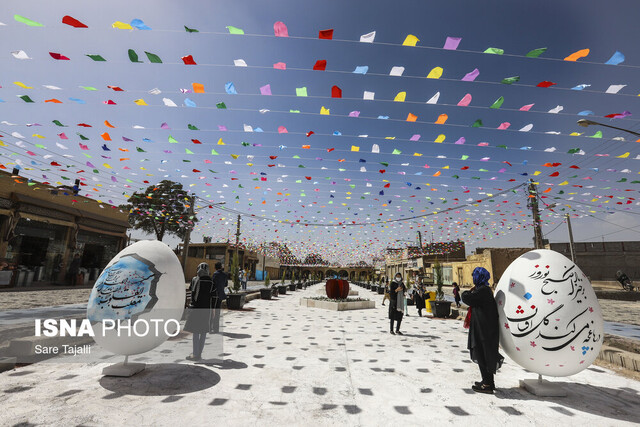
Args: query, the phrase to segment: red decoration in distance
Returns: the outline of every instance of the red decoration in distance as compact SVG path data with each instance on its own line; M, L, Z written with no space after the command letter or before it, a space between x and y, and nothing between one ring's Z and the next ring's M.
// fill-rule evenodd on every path
M314 66L313 65L313 70L318 70L323 71L326 69L327 61L325 60L317 60Z
M88 26L74 18L70 16L67 15L62 18L62 23L68 25L69 25L75 28L88 28Z
M329 29L325 30L320 30L319 33L319 39L323 39L332 40L333 34L334 29Z

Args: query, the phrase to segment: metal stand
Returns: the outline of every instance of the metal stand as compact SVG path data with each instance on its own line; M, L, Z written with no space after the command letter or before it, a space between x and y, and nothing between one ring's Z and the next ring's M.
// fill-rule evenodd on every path
M146 368L146 364L142 363L128 363L128 356L125 356L124 362L108 366L103 368L102 375L106 376L125 377L130 377L140 372Z
M520 387L524 388L532 394L537 396L544 397L567 397L567 392L559 384L550 382L542 378L542 375L538 375L538 379L530 379L520 380Z

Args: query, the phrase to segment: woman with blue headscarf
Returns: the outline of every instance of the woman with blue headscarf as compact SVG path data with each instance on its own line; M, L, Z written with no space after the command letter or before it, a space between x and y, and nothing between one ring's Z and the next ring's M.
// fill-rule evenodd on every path
M462 301L470 307L471 313L468 343L471 359L478 364L482 378L482 382L477 382L471 387L475 392L492 394L495 389L494 375L501 365L504 359L498 351L499 343L499 322L497 306L491 289L488 283L491 274L483 267L476 267L472 274L474 287L462 293Z

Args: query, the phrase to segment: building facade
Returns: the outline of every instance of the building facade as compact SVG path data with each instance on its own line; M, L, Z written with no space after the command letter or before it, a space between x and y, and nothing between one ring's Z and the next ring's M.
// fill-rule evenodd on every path
M54 187L38 183L28 183L26 179L0 171L0 260L4 269L0 286L40 286L54 284L71 284L71 278L69 274L72 261L77 253L79 257L75 264L82 276L80 284L88 285L95 281L103 268L127 243L126 231L129 226L127 213L114 206L77 195L73 188Z
M582 242L574 243L574 247L576 263L585 274L589 277L591 281L615 281L615 275L616 271L621 270L627 274L633 281L640 281L640 241L617 241L613 242ZM568 243L550 243L550 249L561 253L571 260L570 248Z
M231 271L232 262L235 249L235 244L224 243L192 243L189 245L186 263L185 275L187 278L192 277L195 273L198 265L203 262L209 264L210 270L215 271L215 263L219 261L223 264L224 269L227 273ZM238 247L238 254L239 266L245 269L248 275L249 280L256 280L256 272L258 268L258 264L263 262L262 256L243 247ZM274 276L279 270L279 265L271 269L273 274L269 277L274 280ZM181 244L176 252L180 255L182 251ZM268 271L272 260L265 264Z

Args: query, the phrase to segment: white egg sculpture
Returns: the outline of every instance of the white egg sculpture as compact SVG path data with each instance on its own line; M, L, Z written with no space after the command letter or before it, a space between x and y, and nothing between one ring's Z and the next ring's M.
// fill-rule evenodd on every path
M87 308L87 317L91 322L96 344L113 353L123 355L132 355L146 352L160 345L178 330L185 303L185 281L181 265L175 253L165 244L159 241L140 241L129 246L116 255L105 268L97 280L91 292Z
M597 298L589 280L576 264L558 252L543 249L533 250L524 254L512 262L501 277L496 289L495 296L500 318L500 343L503 349L513 360L526 369L543 375L560 377L576 374L589 366L599 354L604 336L602 313Z

